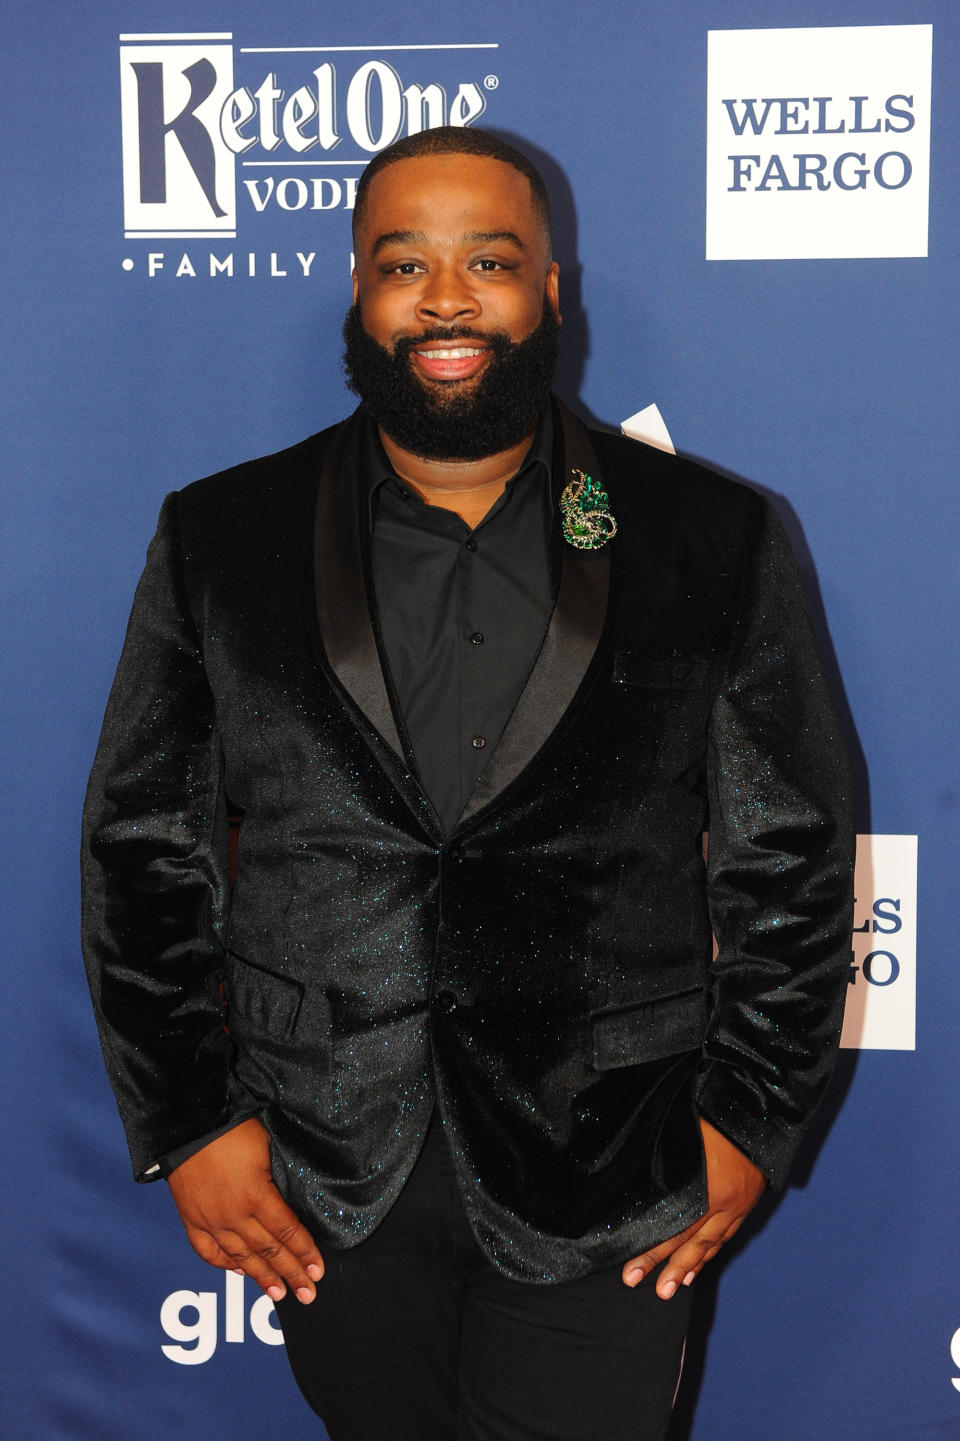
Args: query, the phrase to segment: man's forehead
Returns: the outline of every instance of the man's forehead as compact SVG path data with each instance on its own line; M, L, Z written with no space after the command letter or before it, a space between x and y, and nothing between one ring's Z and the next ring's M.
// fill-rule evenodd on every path
M511 165L492 157L455 153L441 153L405 158L383 168L372 179L366 199L362 228L368 234L381 234L385 230L420 228L416 223L396 218L426 210L438 217L449 214L452 221L468 210L483 211L488 218L481 228L485 231L516 231L518 222L540 229L540 224L529 179ZM466 229L478 228L472 222Z

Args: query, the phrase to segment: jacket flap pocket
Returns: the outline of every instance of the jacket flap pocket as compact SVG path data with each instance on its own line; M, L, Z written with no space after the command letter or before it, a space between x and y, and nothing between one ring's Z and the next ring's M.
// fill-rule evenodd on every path
M701 987L695 990L592 1016L593 1067L599 1070L636 1065L701 1048L706 1034L708 1015L707 994Z
M695 656L666 656L631 650L619 650L614 655L612 680L615 684L644 686L666 689L698 689L705 684L710 667L709 660Z
M231 1015L235 1015L259 1031L286 1039L293 1034L303 997L304 987L298 982L272 972L229 952L226 979L226 996L228 1007L228 1027Z

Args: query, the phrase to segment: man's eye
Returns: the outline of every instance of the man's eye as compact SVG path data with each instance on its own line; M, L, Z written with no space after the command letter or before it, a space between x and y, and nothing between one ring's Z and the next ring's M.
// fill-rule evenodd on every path
M420 268L415 262L403 262L393 267L393 272L402 275L411 275L417 273Z
M504 268L501 262L488 258L484 258L477 262L476 268L482 271L495 271Z

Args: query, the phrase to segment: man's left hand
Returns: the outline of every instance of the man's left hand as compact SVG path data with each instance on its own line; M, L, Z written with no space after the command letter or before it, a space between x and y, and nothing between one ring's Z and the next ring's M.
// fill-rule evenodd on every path
M765 1176L743 1153L702 1118L700 1124L705 1154L708 1206L706 1213L684 1231L625 1263L621 1277L627 1286L635 1286L659 1263L669 1258L657 1281L657 1294L663 1299L670 1299L680 1285L690 1285L702 1268L737 1231L745 1218L757 1203L767 1184Z

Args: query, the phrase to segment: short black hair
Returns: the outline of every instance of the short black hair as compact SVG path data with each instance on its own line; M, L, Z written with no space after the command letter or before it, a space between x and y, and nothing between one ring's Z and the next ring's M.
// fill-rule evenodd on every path
M552 228L549 196L542 176L532 161L520 151L488 131L450 125L424 130L399 140L378 153L367 165L357 185L352 224L354 241L365 212L369 186L378 172L397 161L439 154L465 154L495 159L510 166L526 177L530 185L535 210L544 230L549 252L552 241Z

